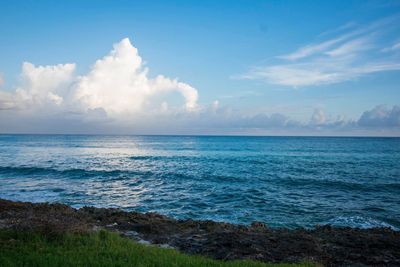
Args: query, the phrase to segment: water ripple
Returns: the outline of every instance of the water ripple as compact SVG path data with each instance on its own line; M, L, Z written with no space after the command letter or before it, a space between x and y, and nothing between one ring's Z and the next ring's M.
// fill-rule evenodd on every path
M400 138L394 138L237 137L85 136L0 135L0 197L17 200L36 201L58 201L78 207L89 205L105 207L118 207L130 210L157 212L178 218L209 219L228 222L248 224L254 221L262 221L274 227L307 227L328 223L341 226L362 227L388 226L400 228Z

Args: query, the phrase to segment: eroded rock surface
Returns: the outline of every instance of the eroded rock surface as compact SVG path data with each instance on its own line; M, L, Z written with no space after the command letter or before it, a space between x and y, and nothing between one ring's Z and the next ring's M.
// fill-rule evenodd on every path
M0 199L0 228L29 229L48 233L67 232L79 233L104 228L114 231L145 244L151 243L163 247L173 247L185 253L206 255L213 258L226 260L239 259L252 259L271 262L288 262L313 261L328 266L400 266L400 233L387 228L361 229L347 228L340 228L328 226L317 227L311 230L300 229L294 230L269 228L262 223L254 223L250 226L236 225L209 221L177 220L154 213L127 212L117 209L111 209L88 207L77 209L61 204L14 202Z

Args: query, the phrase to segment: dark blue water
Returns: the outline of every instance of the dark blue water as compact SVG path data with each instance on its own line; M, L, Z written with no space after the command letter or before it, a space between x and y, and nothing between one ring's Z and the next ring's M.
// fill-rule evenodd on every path
M89 205L105 207L118 207L128 210L153 211L179 218L208 219L244 224L254 221L262 221L273 227L311 227L317 224L329 224L363 227L386 226L400 228L400 138L342 138L310 137L179 137L153 136L77 136L55 135L0 135L0 198L37 202L42 201L61 202L78 207Z

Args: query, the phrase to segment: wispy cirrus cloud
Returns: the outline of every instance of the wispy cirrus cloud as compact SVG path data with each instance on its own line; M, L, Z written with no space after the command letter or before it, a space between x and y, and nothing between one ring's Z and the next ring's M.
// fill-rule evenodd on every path
M336 34L333 37L298 48L294 52L284 55L278 56L279 63L253 67L247 73L234 77L241 79L262 80L268 83L292 87L313 86L324 84L333 84L355 79L365 75L378 72L400 70L400 55L395 51L399 48L397 43L393 43L393 38L398 38L400 27L400 15L395 15L368 24L363 26L357 26L353 23L347 24L352 26L341 27L321 36Z
M289 116L284 108L279 110L275 108L260 110L244 110L222 105L217 100L207 105L198 103L198 91L190 85L161 75L151 77L137 50L127 38L115 44L110 53L96 61L88 73L81 75L76 75L76 64L65 64L38 66L27 62L23 63L19 83L14 90L0 90L0 133L95 133L118 134L275 134L307 135L311 134L366 135L377 133L381 135L400 135L400 106L387 107L381 106L365 111L359 119L349 119L326 112L320 108L315 109L308 121ZM293 69L293 75L285 76L284 66L271 66L275 72L274 79L288 81L292 84L302 84L306 78L316 83L339 79L334 74L314 71L306 68ZM341 72L341 66L345 66L353 59L342 55L355 53L353 47L333 46L320 53L331 59L319 58L315 59L319 67L331 68L332 60L336 62L336 71ZM367 73L392 69L393 66L384 61L380 62L375 61L370 64L363 64L352 70L358 73ZM249 95L258 95L253 91L245 91L240 94L221 98L237 97L243 98ZM179 104L169 101L171 97L178 95L181 100ZM297 64L310 64L305 61ZM332 55L326 55L330 50Z
M389 52L396 51L400 51L400 41L397 42L388 47L383 48L382 51L383 52Z

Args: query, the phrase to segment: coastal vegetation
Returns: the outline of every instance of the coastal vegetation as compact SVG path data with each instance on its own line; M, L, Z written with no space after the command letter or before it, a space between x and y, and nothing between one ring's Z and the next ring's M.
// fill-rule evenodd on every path
M213 221L179 220L155 213L143 213L112 208L83 207L78 210L64 204L19 202L0 199L0 266L161 266L219 266L223 267L244 266L312 266L319 264L326 266L400 266L400 231L388 228L379 228L363 229L346 227L318 226L311 229L302 229L272 228L261 222L255 222L250 225L238 225Z
M107 267L118 266L128 266L143 267L152 266L175 267L182 266L237 267L241 266L246 267L296 267L315 266L309 263L299 264L274 264L240 260L232 261L221 261L199 256L186 255L181 253L174 249L146 245L140 244L129 239L119 236L118 234L103 230L95 233L85 234L48 234L37 232L28 231L4 230L0 230L0 266L28 266L32 267L37 266L103 266Z

